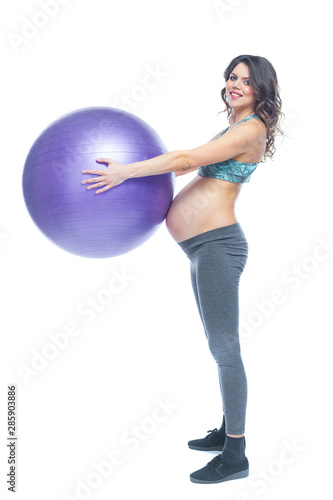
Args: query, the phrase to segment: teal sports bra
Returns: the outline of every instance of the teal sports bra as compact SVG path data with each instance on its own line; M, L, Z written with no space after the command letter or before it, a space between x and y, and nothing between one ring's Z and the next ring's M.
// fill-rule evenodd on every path
M260 162L254 163L248 163L237 161L229 158L228 160L203 166L198 168L198 175L205 177L215 178L224 180L235 183L242 183L249 182L251 175L254 171ZM257 118L262 119L257 115L253 113L231 127L232 128L237 125L252 118ZM223 135L229 128L229 127L219 135L217 139Z

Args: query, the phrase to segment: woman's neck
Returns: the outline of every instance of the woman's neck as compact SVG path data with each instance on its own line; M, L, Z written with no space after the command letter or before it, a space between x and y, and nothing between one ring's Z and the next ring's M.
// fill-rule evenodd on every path
M230 117L230 127L239 122L248 116L252 114L255 114L254 110L238 110L232 109L232 111Z

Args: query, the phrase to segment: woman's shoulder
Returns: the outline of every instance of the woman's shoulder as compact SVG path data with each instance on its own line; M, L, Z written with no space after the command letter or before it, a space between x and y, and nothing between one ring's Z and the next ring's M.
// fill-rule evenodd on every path
M261 136L266 136L267 132L267 126L259 115L253 115L251 118L243 122L238 124L238 126L234 129L238 128L240 130L244 129L245 130L249 130L253 129L258 139Z

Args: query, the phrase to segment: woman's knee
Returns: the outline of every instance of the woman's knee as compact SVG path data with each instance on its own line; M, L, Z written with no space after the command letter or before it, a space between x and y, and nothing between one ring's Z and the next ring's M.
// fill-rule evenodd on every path
M214 339L214 340L208 336L208 343L209 349L214 359L218 365L236 365L241 359L241 354L239 341L236 339L231 339L227 336L218 340Z

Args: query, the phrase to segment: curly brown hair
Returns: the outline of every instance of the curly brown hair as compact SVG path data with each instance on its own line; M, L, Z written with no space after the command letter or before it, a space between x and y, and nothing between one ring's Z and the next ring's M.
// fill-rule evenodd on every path
M281 111L282 103L279 93L279 88L276 71L271 63L266 58L259 56L245 55L241 55L234 58L229 64L224 72L225 81L229 80L230 74L239 63L244 63L249 69L250 84L253 90L256 101L254 111L262 120L265 124L267 128L266 146L264 155L261 161L265 162L267 157L272 158L276 150L275 145L275 139L278 134L284 136L284 133L280 127L281 118L285 114ZM230 120L231 108L226 99L226 87L224 87L221 92L222 99L226 106L223 112L227 111L227 116Z

